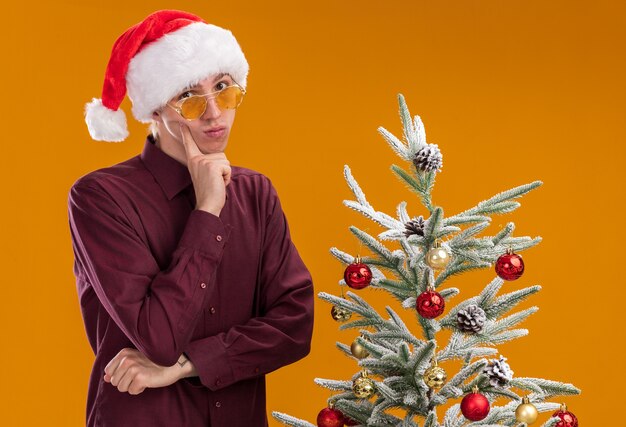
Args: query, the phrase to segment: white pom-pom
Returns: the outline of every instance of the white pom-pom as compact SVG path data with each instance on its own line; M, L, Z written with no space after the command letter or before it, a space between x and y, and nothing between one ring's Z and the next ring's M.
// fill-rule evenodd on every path
M123 110L119 109L115 111L104 106L101 99L94 98L91 102L87 103L85 107L85 120L92 139L99 141L120 142L126 139L128 134L126 117Z

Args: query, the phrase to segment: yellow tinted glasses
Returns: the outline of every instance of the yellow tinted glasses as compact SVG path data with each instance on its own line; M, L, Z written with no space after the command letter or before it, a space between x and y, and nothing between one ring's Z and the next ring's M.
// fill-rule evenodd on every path
M187 120L194 120L199 118L205 113L208 103L208 99L215 98L217 104L220 109L236 109L241 103L245 94L245 90L237 84L233 84L219 91L205 94L192 95L179 101L174 105L167 104Z

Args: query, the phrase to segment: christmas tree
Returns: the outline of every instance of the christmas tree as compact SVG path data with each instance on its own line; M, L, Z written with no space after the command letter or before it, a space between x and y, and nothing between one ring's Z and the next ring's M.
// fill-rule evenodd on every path
M420 427L503 426L526 426L535 423L540 412L552 412L544 426L577 427L576 416L562 404L548 401L558 396L579 394L580 390L571 384L539 378L516 377L505 356L494 357L498 352L496 345L527 335L529 331L515 327L538 309L534 307L511 313L514 306L542 289L537 285L504 293L501 289L505 281L512 282L523 276L524 264L520 252L538 244L542 238L513 237L514 223L509 221L495 236L476 236L490 225L492 215L512 212L521 205L515 199L540 186L543 182L537 181L502 192L460 213L446 217L442 208L433 203L431 195L436 175L442 169L442 155L437 144L427 144L423 125L419 115L412 120L402 94L398 98L404 137L403 141L382 127L378 130L397 155L409 164L408 170L392 164L391 170L417 196L429 213L428 217L408 215L406 202L399 203L395 217L376 210L369 202L346 164L344 176L356 200L345 200L344 204L385 229L375 237L354 226L349 229L372 254L368 256L352 255L333 247L330 253L346 266L344 277L339 283L354 290L338 297L321 291L318 297L332 304L331 315L341 324L340 329L359 328L360 336L350 345L336 342L338 349L357 362L359 367L350 380L315 379L315 383L336 392L318 415L317 426L334 427L347 425ZM473 270L495 267L496 276L479 294L453 305L449 301L454 297L459 300L460 289L445 286L447 279ZM389 292L405 309L414 311L418 322L411 329L390 306L386 306L386 316L379 314L357 291L369 286ZM312 423L278 412L273 412L272 416L287 426L314 427ZM461 368L452 374L446 372L437 362L459 360ZM446 343L437 342L437 333L446 329L451 332ZM455 402L441 415L436 409L450 401ZM384 241L396 242L397 249L389 249ZM404 414L400 418L390 412Z

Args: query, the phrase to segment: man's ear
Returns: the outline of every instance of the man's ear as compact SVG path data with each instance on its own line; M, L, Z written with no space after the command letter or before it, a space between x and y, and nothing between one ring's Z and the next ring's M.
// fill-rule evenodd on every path
M157 110L152 113L152 119L159 122L162 122L161 114L161 110Z

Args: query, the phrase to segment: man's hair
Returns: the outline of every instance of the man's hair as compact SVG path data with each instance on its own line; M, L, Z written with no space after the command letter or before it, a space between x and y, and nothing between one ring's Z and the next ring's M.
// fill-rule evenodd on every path
M149 125L149 130L154 139L157 139L158 137L158 128L157 124L155 120L152 120Z

